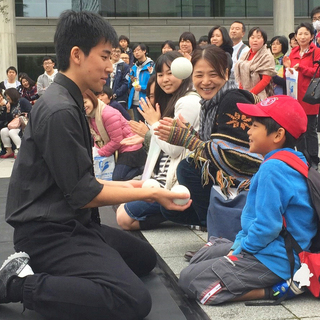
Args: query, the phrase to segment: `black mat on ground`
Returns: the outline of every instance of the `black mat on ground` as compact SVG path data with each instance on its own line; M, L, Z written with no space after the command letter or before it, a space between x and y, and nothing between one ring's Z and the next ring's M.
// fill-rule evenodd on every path
M157 267L147 276L142 279L149 290L152 297L153 303L152 310L145 320L200 320L204 320L209 319L197 303L186 298L177 285L176 277L159 255ZM13 229L6 223L4 218L6 197L9 180L1 178L0 181L0 243L1 247L0 252L0 265L9 255L13 253L13 246L12 241ZM23 307L21 303L0 305L0 320L45 320L43 317L30 310L23 311ZM101 217L103 223L114 227L118 227L115 218L115 214L114 207L105 207L100 209ZM133 232L134 235L143 238L143 235L139 232Z

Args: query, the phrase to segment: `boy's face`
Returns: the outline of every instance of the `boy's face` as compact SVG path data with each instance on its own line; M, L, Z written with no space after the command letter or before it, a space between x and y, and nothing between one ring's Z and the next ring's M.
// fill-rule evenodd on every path
M108 76L113 70L112 62L111 62L110 58L112 47L109 42L101 41L100 43L91 49L89 55L85 56L82 50L79 59L82 78L82 82L80 88L82 92L88 89L90 89L97 92L101 92Z
M96 97L99 99L104 102L104 103L108 105L109 104L111 100L110 99L106 93L103 92L101 93Z
M13 82L15 79L17 74L16 73L14 70L9 70L7 74L8 78L8 80Z
M274 150L274 138L277 133L275 132L268 135L267 136L267 131L266 126L256 121L254 121L251 127L248 131L249 139L249 151L251 152L260 154L264 156L271 151Z

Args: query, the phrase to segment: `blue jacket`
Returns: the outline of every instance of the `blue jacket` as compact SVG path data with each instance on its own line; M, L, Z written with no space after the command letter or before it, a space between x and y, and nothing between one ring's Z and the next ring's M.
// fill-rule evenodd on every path
M290 267L284 243L283 237L279 235L283 224L282 216L284 216L287 223L287 229L297 241L303 250L309 250L312 239L316 233L317 228L316 219L316 215L311 205L311 200L307 184L306 178L301 174L282 161L275 159L263 162L255 176L252 178L246 204L242 212L241 221L242 230L237 235L233 247L234 251L233 254L238 254L242 250L251 253L263 264L273 272L285 280L290 278ZM305 162L305 158L302 153L289 148L281 149L286 150L296 154ZM295 272L300 266L299 256L295 253ZM265 160L275 153L280 150L274 150L265 156Z
M152 66L153 67L154 66L154 62L149 57L142 66L139 76L139 85L141 86L141 90L139 93L139 101L141 97L145 98L146 96L146 92L147 84L149 80L150 76L150 71L149 73L148 67ZM138 68L137 64L138 63L134 64L131 70L129 80L129 84L128 84L130 91L128 101L128 109L130 109L133 103L133 101L135 90L133 86L132 87L132 82L131 77L136 77Z
M129 65L124 62L121 62L117 64L116 73L114 76L113 87L112 86L113 92L117 96L115 100L120 102L124 101L127 102L128 98L128 82L130 69ZM106 80L106 84L109 88L110 86L110 75L111 77L110 73L108 77Z

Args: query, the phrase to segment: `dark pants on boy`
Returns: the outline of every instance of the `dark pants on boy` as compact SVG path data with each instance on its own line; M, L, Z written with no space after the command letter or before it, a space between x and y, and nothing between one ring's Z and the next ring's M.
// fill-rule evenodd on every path
M239 254L234 256L227 256L233 243L229 240L222 238L210 237L210 242L196 253L190 262L189 266L182 270L179 280L179 284L183 291L191 298L196 299L203 304L214 305L229 301L241 296L254 289L268 288L283 280L275 274L252 255L243 251Z
M96 320L103 319L124 320L144 318L149 312L151 308L151 296L139 277L146 274L152 270L156 263L156 254L152 247L146 242L123 231L92 222L85 226L74 219L65 224L49 222L31 222L15 229L14 240L16 251L26 251L30 256L30 264L35 274L26 278L23 291L23 303L26 308L34 310L49 319L70 320L92 319Z

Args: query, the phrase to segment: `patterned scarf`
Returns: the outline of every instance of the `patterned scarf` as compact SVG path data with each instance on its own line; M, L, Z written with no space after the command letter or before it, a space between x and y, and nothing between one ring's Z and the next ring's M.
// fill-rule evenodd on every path
M217 93L214 97L209 100L201 100L200 120L200 124L199 133L201 141L206 141L210 140L210 137L214 130L216 123L216 116L218 108L220 102L222 97L224 96L226 92L233 89L237 89L237 87L233 81L227 81L221 89Z

